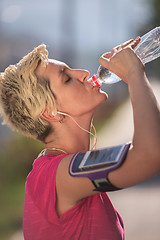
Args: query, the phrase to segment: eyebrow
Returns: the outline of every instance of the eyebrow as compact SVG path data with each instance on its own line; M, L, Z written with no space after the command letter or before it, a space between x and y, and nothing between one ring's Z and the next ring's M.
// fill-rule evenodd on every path
M64 74L65 66L61 67L63 66L61 66L59 70L59 75L57 76L62 77L63 72Z
M60 66L59 75L60 76L64 73L66 68L70 68L69 67L68 65L64 63L64 64Z

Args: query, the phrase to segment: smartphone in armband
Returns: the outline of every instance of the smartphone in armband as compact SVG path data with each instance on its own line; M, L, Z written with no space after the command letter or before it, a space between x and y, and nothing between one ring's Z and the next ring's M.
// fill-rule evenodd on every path
M93 183L98 191L106 191L107 188L106 184L114 187L109 181L107 177L109 172L114 170L121 166L123 163L126 157L128 151L130 147L131 143L126 143L121 145L108 147L106 148L95 150L78 152L72 157L69 168L69 174L74 177L88 177Z

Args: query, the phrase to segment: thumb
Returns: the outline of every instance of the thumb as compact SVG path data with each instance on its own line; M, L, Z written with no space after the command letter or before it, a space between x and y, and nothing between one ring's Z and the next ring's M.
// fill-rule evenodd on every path
M99 64L106 68L108 68L109 62L110 62L111 52L106 52L108 53L104 53L99 59Z

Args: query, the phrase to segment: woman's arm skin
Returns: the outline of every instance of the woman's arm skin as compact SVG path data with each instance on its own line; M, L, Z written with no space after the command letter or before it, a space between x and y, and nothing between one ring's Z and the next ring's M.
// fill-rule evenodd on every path
M134 124L134 129L133 144L127 155L126 159L122 166L115 170L110 172L108 176L112 184L120 188L125 188L141 182L159 173L160 173L160 109L144 71L144 66L136 55L132 49L139 43L139 39L135 40L136 41L131 40L126 43L115 48L109 53L103 54L99 60L100 64L112 71L127 83L133 110ZM72 156L66 156L61 162L58 167L56 180L57 194L57 211L61 214L75 205L83 198L94 194L97 192L93 192L93 185L88 178L71 177L68 172L69 164Z
M160 171L160 113L158 104L152 91L149 83L146 77L145 73L141 74L136 75L135 73L133 77L130 77L128 84L129 91L133 110L134 122L134 130L133 145L131 149L128 153L126 160L122 167L113 172L110 173L109 176L110 181L118 187L124 188L141 182L159 173Z
M109 69L111 69L125 81L128 85L129 92L133 110L134 124L134 128L133 147L129 152L124 164L120 168L113 172L109 173L109 178L113 184L114 184L118 187L126 187L131 186L147 179L159 173L160 171L160 109L144 71L144 67L138 58L136 58L133 52L131 43L129 48L127 47L120 51L115 53L113 49L113 57L106 59L105 53L99 60L100 64ZM118 55L118 59L113 59L117 57Z

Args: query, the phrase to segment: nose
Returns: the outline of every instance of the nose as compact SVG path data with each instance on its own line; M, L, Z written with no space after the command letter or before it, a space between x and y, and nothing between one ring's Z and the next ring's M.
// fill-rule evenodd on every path
M87 81L89 77L90 74L89 71L82 69L75 69L76 75L77 75L77 79L81 81L82 82Z

